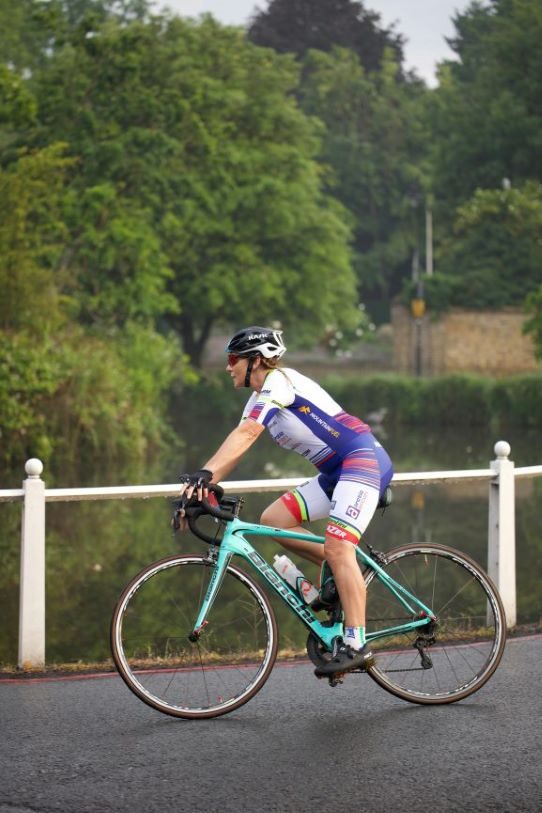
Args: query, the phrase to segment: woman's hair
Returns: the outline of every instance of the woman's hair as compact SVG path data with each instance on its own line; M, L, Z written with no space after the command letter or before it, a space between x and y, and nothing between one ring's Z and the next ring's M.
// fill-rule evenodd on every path
M270 358L266 358L260 355L261 362L262 366L263 366L269 369L276 369L280 368L280 358L276 357Z

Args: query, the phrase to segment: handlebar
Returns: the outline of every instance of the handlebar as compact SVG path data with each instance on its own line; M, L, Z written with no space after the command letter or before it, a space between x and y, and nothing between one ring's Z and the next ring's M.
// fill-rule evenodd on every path
M180 511L184 510L190 530L199 538L210 544L218 544L216 537L212 537L197 527L198 520L203 516L211 516L217 520L225 522L230 522L238 515L243 503L242 497L224 497L224 491L218 484L209 484L207 487L210 493L215 495L218 505L212 505L207 498L200 501L195 501L194 494L188 501L183 497L176 505L173 520L173 527L176 531L180 526Z

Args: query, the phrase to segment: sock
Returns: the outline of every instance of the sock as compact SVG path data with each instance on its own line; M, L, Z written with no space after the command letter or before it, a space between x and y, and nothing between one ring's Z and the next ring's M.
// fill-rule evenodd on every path
M346 644L351 646L353 649L360 650L366 644L365 633L365 628L361 626L361 627L344 626L344 640Z

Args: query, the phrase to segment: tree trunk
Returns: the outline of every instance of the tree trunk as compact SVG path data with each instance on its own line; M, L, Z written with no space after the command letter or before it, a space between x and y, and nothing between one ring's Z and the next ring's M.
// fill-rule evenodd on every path
M178 327L182 340L184 352L188 355L193 366L201 370L204 351L215 319L209 315L200 329L195 325L191 314L187 313L182 313L178 319Z

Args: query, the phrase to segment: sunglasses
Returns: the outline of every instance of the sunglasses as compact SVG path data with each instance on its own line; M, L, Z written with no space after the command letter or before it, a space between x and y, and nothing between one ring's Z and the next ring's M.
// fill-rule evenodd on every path
M242 356L235 354L231 353L227 355L228 364L231 368L232 367L242 358Z

